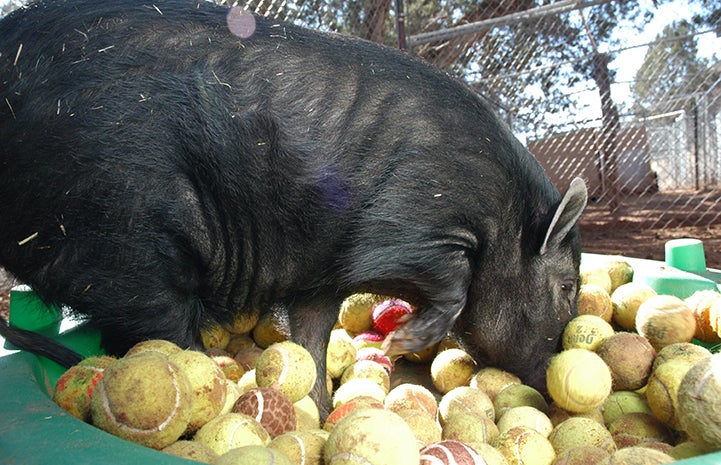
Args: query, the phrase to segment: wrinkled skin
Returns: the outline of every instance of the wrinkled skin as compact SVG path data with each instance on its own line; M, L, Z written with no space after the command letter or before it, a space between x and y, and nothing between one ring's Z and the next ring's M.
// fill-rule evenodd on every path
M187 347L198 347L200 327L208 321L229 322L235 312L272 306L285 312L292 338L309 348L318 363L319 377L313 395L324 409L329 404L323 376L327 340L343 298L355 291L373 291L403 297L417 306L418 313L385 346L391 354L419 350L453 330L478 362L509 369L541 389L546 359L558 349L563 326L574 315L580 253L577 221L586 202L586 187L577 179L563 198L535 160L482 101L460 83L402 52L355 39L318 33L233 12L230 23L250 18L256 30L246 39L230 33L224 9L205 2L158 0L154 8L138 0L83 0L40 4L0 20L0 258L0 263L49 302L65 303L100 329L106 350L118 356L139 340L162 337ZM0 330L10 341L28 342L8 327L0 324Z

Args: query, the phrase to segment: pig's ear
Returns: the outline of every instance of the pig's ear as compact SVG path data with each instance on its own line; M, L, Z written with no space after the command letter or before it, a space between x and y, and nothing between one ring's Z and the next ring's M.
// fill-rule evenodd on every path
M557 209L551 222L544 241L540 249L541 256L550 248L560 243L576 223L581 215L587 203L587 191L586 186L583 180L579 178L574 178L570 184L569 188L564 196Z

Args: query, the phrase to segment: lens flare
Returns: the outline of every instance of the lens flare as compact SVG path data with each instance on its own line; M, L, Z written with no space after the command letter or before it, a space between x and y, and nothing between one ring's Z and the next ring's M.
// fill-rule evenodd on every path
M251 12L240 7L232 7L229 11L227 17L227 24L230 31L237 36L244 39L251 37L254 33L256 29L256 23L255 18Z

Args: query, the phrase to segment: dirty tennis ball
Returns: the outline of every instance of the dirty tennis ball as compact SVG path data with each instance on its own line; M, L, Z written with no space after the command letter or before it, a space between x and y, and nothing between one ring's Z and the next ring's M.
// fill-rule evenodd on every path
M696 292L685 300L686 303L693 312L696 319L696 331L694 337L700 341L709 344L716 344L721 342L721 337L717 331L721 323L721 293L710 290L704 290Z
M231 334L230 340L228 344L224 350L234 357L241 351L248 348L253 347L258 347L255 343L250 334Z
M282 392L290 398L291 402L295 402L308 395L316 380L316 365L308 350L296 343L289 341L284 341L273 344L264 350L257 360L255 371L257 386L262 387L275 386Z
M499 428L493 421L486 416L477 412L463 411L456 411L444 419L444 423L442 427L442 439L449 439L458 440L474 448L480 444L493 442L499 434Z
M260 318L260 310L257 308L252 310L237 312L234 317L231 323L226 326L226 329L233 335L243 335L251 332L257 324Z
M447 419L457 412L463 412L486 416L492 421L497 421L493 404L490 399L483 391L467 386L460 386L443 395L438 404L438 408L437 419L443 428Z
M256 364L258 359L264 350L256 345L244 348L238 351L233 357L240 365L246 372L255 369Z
M97 384L103 376L105 368L116 361L115 357L105 356L94 356L85 359L65 371L56 382L52 398L57 405L75 417L86 422L90 422L91 412L91 398Z
M356 360L357 351L350 336L343 328L332 330L330 335L329 342L326 354L326 370L332 379L339 379L346 368L353 364Z
M358 334L353 337L353 343L357 351L367 348L371 348L382 349L383 342L385 341L385 336L373 330L369 330Z
M610 294L612 291L612 282L607 269L601 266L586 267L582 263L580 271L581 285L593 284L600 287Z
M552 402L548 408L547 414L554 426L554 427L566 420L573 417L581 417L590 419L599 423L600 424L604 424L602 410L601 412L602 406L599 407L587 412L578 413L576 412L570 412L564 409L563 409L554 402Z
M307 430L318 429L321 427L320 418L320 413L316 403L310 396L306 396L293 404L296 416L296 430Z
M490 463L483 458L473 449L467 445L459 441L453 440L443 440L428 445L421 450L420 455L420 465L487 465Z
M635 330L636 318L636 314L640 305L651 297L657 295L656 291L646 284L631 282L620 286L611 294L611 300L613 304L613 319L622 329Z
M225 386L226 384L226 399L223 407L221 410L220 414L230 413L236 401L242 393L240 386L236 382L226 379Z
M152 352L145 352L136 355L126 356L107 367L91 398L91 414L93 424L100 429L127 440L152 448L161 449L175 442L186 430L192 415L193 392L191 384L184 372L175 364L162 355Z
M258 346L264 349L275 343L282 342L288 340L290 332L287 317L283 311L274 311L272 307L269 311L262 312L257 323L252 332L253 339Z
M291 431L296 429L296 414L293 404L287 396L277 389L270 387L258 387L245 392L238 398L233 407L232 412L246 414L256 419L268 432L272 439L286 432Z
M273 439L267 447L277 450L290 459L293 464L310 465L323 465L323 449L326 442L326 438L314 432L308 431L289 431Z
M438 349L439 343L435 343L419 351L403 354L403 358L411 362L421 364L426 363L430 363L438 353Z
M372 347L366 347L361 349L356 352L356 361L366 360L370 360L375 362L381 365L386 371L390 375L393 370L393 363L389 357L380 349Z
M672 456L674 459L679 460L696 457L701 455L705 455L706 451L693 441L687 440L677 444L670 450L668 454Z
M250 445L234 448L221 455L212 465L293 465L293 462L280 451L272 448L258 445Z
M571 417L557 425L551 432L548 437L549 440L558 454L573 448L586 445L597 447L603 450L608 454L616 450L616 445L612 436L605 426L592 419L580 417Z
M230 331L215 321L207 321L202 326L200 330L201 341L205 349L215 348L224 349L228 344L230 340Z
M660 451L645 447L634 446L636 447L628 447L618 450L606 458L597 463L596 465L659 465L669 463L674 461L673 457Z
M451 348L438 353L431 364L431 378L434 386L440 393L444 394L457 387L469 385L470 380L477 368L476 362L470 355L461 349Z
M618 448L630 447L639 445L643 443L652 441L670 443L672 440L671 430L652 414L638 412L623 415L610 424L608 428Z
M627 413L641 412L646 413L653 413L648 404L646 397L634 391L616 391L611 393L602 406L603 417L604 423L608 426L621 416Z
M409 409L420 411L432 418L435 418L438 408L438 403L432 392L427 388L419 384L403 383L396 386L389 391L384 400L384 407L388 410L396 412L400 410Z
M183 349L171 341L159 339L152 339L137 343L126 352L125 356L135 355L144 352L155 352L166 357L174 353L179 352Z
M219 455L223 454L234 448L250 445L256 445L267 446L271 439L269 434L257 420L250 416L245 414L232 412L225 414L219 415L201 427L194 436L193 440L200 442L207 446L212 450Z
M322 430L328 431L332 431L341 420L356 410L368 408L384 409L383 403L372 397L368 396L360 396L340 405L332 410L326 419Z
M610 454L604 450L598 447L587 445L583 445L568 449L562 452L557 452L557 456L552 465L595 465L600 461L608 457Z
M596 350L604 339L614 335L615 331L608 321L596 315L584 314L573 318L566 326L562 335L562 344L564 349L577 348L581 348L591 350Z
M369 293L357 293L348 297L342 302L339 313L339 322L342 328L352 334L359 334L372 328L372 314L374 306L385 299L385 297Z
M584 349L569 349L554 356L551 360L547 369L546 378L549 395L560 407L571 412L586 412L598 407L605 401L611 391L612 382L611 371L604 361L594 352Z
M331 432L327 440L324 451L325 465L364 465L370 463L377 465L418 465L420 458L418 445L411 429L405 421L395 413L384 409L357 409L338 422Z
M333 394L332 399L332 406L334 409L341 405L349 402L358 397L371 397L375 399L383 405L386 395L386 391L374 381L368 379L358 378L350 380L345 383L340 385Z
M354 363L346 368L341 377L341 386L351 380L356 379L368 379L379 385L385 392L387 394L390 389L390 376L382 365L370 360L362 360Z
M647 339L637 334L628 332L618 332L604 339L595 351L611 370L613 390L634 390L639 389L645 385L650 375L652 366L656 355L656 351Z
M493 401L493 406L495 413L496 420L500 419L506 411L512 408L525 405L533 407L545 413L547 412L549 407L544 397L539 391L532 387L524 384L511 384L498 393Z
M494 367L483 367L472 376L469 385L474 388L480 389L486 393L492 401L500 391L512 384L523 384L519 377L507 371Z
M634 269L628 262L622 259L617 259L607 262L604 266L611 280L611 292L612 292L619 287L632 281L634 274Z
M188 432L194 432L204 424L219 415L225 404L227 392L226 377L216 362L202 352L190 350L186 350L169 355L168 359L175 364L186 374L193 390L192 414L188 426Z
M179 440L174 443L162 449L161 451L170 455L209 464L213 463L217 460L218 456L214 451L205 445L197 441L187 440Z
M440 426L436 420L423 412L413 409L402 409L395 412L406 422L411 429L418 443L419 449L428 444L442 440Z
M374 307L372 315L373 323L373 330L387 336L393 331L403 324L411 314L412 310L409 304L399 299L388 299L381 302Z
M550 434L554 427L551 421L547 415L534 407L528 406L518 406L507 410L497 422L498 431L502 433L513 427L521 427L532 428L546 437Z
M220 368L226 377L228 379L237 382L245 372L245 369L232 357L226 354L222 354L212 351L208 351L207 354Z
M502 453L507 460L509 464L520 465L551 465L555 458L556 454L549 440L535 430L521 427L515 427L501 434L493 441L492 445Z
M678 390L683 378L693 365L688 362L681 360L669 360L656 368L651 375L648 381L645 393L649 408L656 417L669 426L675 429L680 429L678 406Z
M677 360L678 361L683 361L691 365L713 354L706 348L702 346L688 342L670 344L661 349L657 354L652 367L653 371L659 366L667 361Z
M598 285L589 283L580 286L578 295L577 306L577 311L578 315L595 315L607 322L611 322L613 315L613 306L610 295L605 289Z
M692 440L708 451L721 449L721 354L714 354L696 363L686 374L681 382L678 392L678 406L681 429L686 432Z
M691 341L696 331L696 319L692 311L684 301L676 296L666 295L658 295L650 298L639 306L636 317L636 329L638 333L646 338L657 351L670 344Z

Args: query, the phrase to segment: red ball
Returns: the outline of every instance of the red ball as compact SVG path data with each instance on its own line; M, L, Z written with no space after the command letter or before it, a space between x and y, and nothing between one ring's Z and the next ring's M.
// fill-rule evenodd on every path
M327 431L332 431L336 424L349 414L357 409L368 408L372 408L383 409L384 407L383 403L374 398L366 396L360 396L346 403L342 404L333 410L327 418L324 424L323 429Z
M457 440L444 440L428 445L421 450L420 465L485 465L486 461L476 452L472 448Z
M381 302L375 307L372 313L373 329L383 335L387 335L396 329L404 323L408 315L412 313L412 310L406 302L400 300L392 299Z
M391 360L381 349L374 347L363 347L358 350L356 354L356 361L366 360L370 360L375 362L381 365L386 371L390 375L393 368L393 364Z
M379 348L382 346L385 336L382 334L372 330L357 334L353 339L356 347L374 347Z
M293 404L289 398L278 389L270 387L260 387L251 389L241 395L235 403L232 411L236 413L243 413L255 418L268 432L272 439L286 432L295 430L296 426L296 416Z

